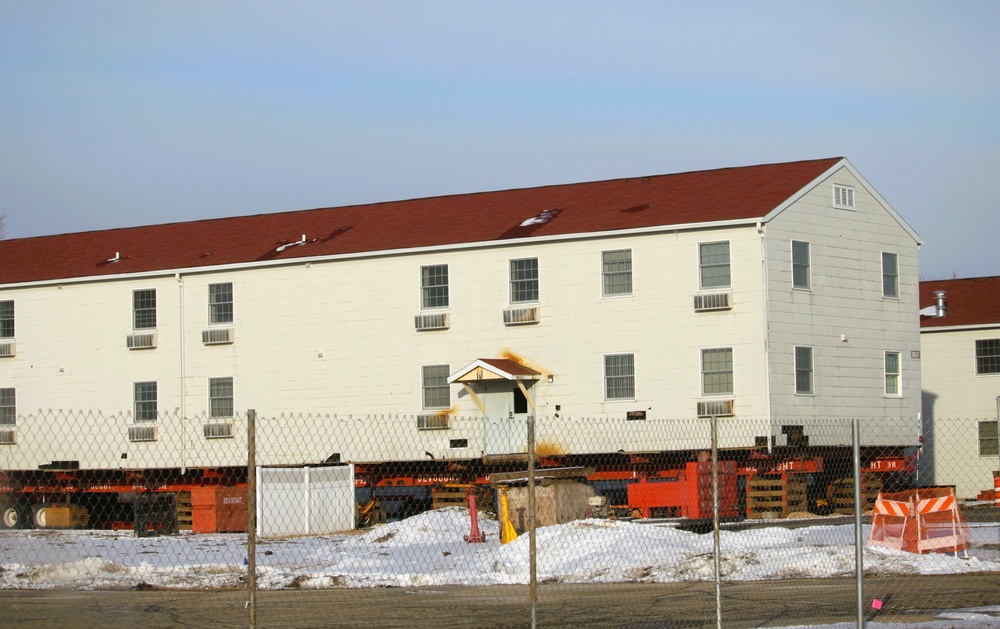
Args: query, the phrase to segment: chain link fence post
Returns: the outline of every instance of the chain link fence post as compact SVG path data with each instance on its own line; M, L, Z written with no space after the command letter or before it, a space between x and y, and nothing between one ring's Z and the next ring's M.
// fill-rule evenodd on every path
M247 411L247 557L248 625L250 629L256 629L256 592L257 588L256 577L256 486L256 412L253 408Z
M718 419L716 415L711 416L711 457L712 479L712 511L713 533L713 559L714 565L713 569L715 582L716 623L718 629L722 628L721 566L720 530L719 511L719 485L718 462Z
M528 456L527 460L528 474L528 510L529 540L529 571L530 625L531 629L535 629L537 625L537 591L536 534L535 455L535 417L530 413L527 417L527 426Z
M863 554L864 544L862 530L862 512L864 505L864 499L862 493L862 479L860 449L860 419L854 418L852 425L852 437L854 488L854 506L856 585L857 627L861 629L865 628L864 587L864 571Z

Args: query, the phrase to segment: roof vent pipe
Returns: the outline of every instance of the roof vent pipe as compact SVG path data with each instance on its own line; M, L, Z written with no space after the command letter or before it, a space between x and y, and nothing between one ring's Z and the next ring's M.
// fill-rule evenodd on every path
M946 291L940 290L934 292L935 302L935 313L933 316L936 318L943 318L947 315Z

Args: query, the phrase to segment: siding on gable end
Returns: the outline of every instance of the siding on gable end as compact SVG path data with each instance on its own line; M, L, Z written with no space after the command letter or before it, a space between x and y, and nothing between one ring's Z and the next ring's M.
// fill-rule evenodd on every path
M921 348L917 320L918 303L917 243L847 169L841 169L808 193L766 225L766 242L770 357L771 411L776 424L801 418L868 417L917 418L920 410L920 363L910 352ZM794 396L794 345L814 346L814 396ZM812 284L810 290L793 290L790 240L810 242ZM903 398L888 398L883 395L884 351L901 352ZM881 284L881 251L899 254L900 299L883 299ZM855 211L835 210L830 196L833 181L855 186ZM878 443L899 443L899 434L879 433L879 429L866 431L866 440Z

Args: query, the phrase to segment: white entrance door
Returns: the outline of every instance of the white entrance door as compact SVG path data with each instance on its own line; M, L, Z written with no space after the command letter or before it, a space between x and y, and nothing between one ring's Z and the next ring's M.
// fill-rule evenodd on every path
M485 383L485 390L482 396L486 413L485 424L485 440L486 454L510 454L527 452L527 419L529 406L525 397L515 382L504 380Z

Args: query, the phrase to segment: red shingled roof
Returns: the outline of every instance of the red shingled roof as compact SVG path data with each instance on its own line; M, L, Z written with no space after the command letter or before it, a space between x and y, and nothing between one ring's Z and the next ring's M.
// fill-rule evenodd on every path
M842 158L815 160L480 193L147 226L0 241L0 284L204 267L260 261L450 245L529 237L561 235L755 218L763 217L834 165ZM304 233L307 243L276 251L282 244L299 241ZM111 263L117 252L121 260Z
M934 305L934 292L940 290L946 291L947 315L943 318L921 317L921 328L947 327L992 324L1000 324L1000 276L931 281L920 282L919 292L921 309Z

